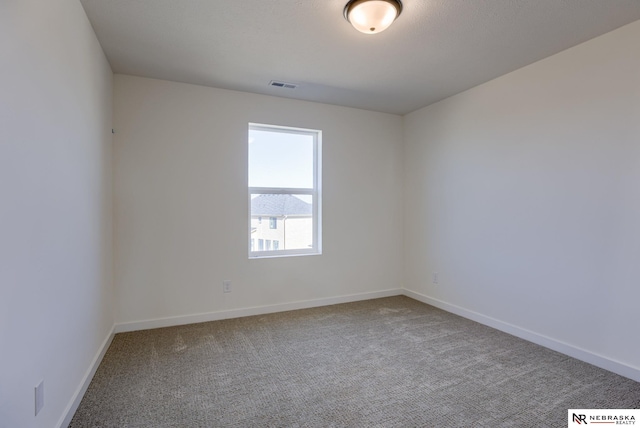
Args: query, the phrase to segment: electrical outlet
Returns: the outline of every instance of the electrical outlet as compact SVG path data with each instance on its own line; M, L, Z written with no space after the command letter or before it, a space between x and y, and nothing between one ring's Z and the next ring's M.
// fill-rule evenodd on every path
M432 275L433 281L434 284L438 284L439 282L439 274L438 272L434 272Z
M223 292L225 293L229 293L232 291L231 286L231 281L229 280L223 280L222 285L223 283Z
M44 406L44 380L42 380L35 388L35 415L37 416L40 411Z

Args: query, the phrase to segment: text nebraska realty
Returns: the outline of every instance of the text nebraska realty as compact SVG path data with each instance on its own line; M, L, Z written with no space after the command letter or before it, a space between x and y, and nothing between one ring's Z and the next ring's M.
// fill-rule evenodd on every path
M636 420L634 415L618 415L620 416L612 415L589 415L589 422L596 423L607 423L622 425L635 425Z

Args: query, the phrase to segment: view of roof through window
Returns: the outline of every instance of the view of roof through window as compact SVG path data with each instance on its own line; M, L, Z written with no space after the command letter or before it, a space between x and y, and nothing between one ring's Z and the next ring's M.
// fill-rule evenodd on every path
M248 174L250 198L249 251L250 257L284 255L317 254L319 250L319 195L317 190L319 150L319 131L286 128L264 125L249 125Z

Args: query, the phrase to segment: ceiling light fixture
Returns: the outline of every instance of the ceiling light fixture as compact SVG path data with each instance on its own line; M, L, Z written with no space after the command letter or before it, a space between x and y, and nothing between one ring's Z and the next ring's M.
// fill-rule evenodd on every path
M346 5L344 9L344 16L346 20L350 22L355 29L366 34L375 34L383 31L389 27L401 13L403 7L400 0L350 0Z

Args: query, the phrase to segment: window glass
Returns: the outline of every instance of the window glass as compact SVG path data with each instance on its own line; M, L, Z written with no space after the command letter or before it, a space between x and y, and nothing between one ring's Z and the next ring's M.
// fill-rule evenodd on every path
M321 212L320 177L321 131L279 127L268 125L250 124L248 136L249 225L249 257L265 257L321 253ZM251 242L258 239L257 249ZM263 217L268 218L268 222L262 222Z

